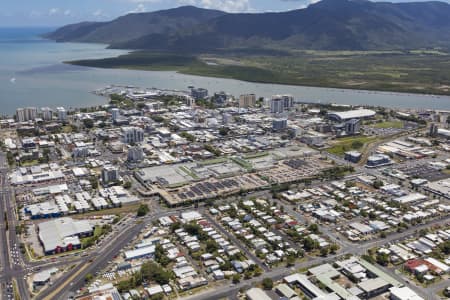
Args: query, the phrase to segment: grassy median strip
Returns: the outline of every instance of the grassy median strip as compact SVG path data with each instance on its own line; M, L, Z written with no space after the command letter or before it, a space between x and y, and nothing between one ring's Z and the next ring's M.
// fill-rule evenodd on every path
M56 295L62 290L71 282L76 278L87 268L89 264L85 263L81 268L78 268L76 272L68 278L65 282L60 285L46 297L45 296L44 300L49 300L56 299L54 296Z
M16 279L13 279L12 283L13 287L14 299L17 300L21 300L20 294L18 290L17 283Z

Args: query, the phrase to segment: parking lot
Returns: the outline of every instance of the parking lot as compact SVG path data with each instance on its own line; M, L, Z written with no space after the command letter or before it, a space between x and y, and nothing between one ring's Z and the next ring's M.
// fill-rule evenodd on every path
M188 202L198 201L228 195L239 192L242 190L253 190L267 186L269 184L254 174L246 174L241 176L222 179L211 178L211 179L200 182L190 184L180 188L170 191L168 197L165 199L169 205L176 205Z
M424 163L410 166L412 165L405 164L402 166L398 166L396 169L401 171L407 175L412 178L420 178L425 179L429 181L436 181L444 179L450 177L450 175L446 174L442 172L438 169L432 166L431 167L428 163Z

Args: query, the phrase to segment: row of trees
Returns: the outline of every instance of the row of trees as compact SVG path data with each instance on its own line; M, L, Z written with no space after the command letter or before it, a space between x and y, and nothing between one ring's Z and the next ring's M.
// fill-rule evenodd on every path
M162 285L169 283L172 277L172 273L165 270L162 266L155 262L151 261L147 261L142 264L140 271L136 272L127 280L120 281L117 286L118 290L121 292L128 291L135 288L139 286L145 282L155 282Z

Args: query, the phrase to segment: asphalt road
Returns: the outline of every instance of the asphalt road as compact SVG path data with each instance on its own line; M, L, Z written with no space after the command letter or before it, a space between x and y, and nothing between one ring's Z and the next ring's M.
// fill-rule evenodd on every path
M218 229L221 234L226 237L243 252L244 252L247 257L249 258L260 267L266 272L270 270L268 268L266 265L262 264L260 259L258 258L244 246L242 244L235 236L226 230L222 226L217 224L217 221L212 218L209 214L203 211L202 213L215 228Z
M8 172L6 157L5 153L1 152L0 157L0 225L2 228L0 235L0 239L2 246L0 258L1 259L2 275L5 279L2 283L9 283L13 280L16 280L18 291L22 300L30 299L30 296L26 282L22 276L14 276L15 272L22 270L24 263L19 250L19 240L16 233L16 223L15 206L13 202L13 191L8 182L7 172Z
M127 244L133 240L136 236L146 225L160 217L176 213L190 208L167 211L157 210L154 214L141 219L139 223L131 223L120 230L115 238L103 240L98 247L90 251L88 257L77 257L71 256L60 258L55 262L43 261L24 263L21 256L11 259L11 246L19 243L15 230L16 218L14 211L13 192L7 183L7 168L3 166L0 170L0 228L5 229L5 211L9 225L10 231L0 230L0 244L5 245L7 240L9 246L0 248L0 262L2 269L0 276L0 283L4 284L9 283L12 279L16 280L21 299L30 299L28 289L24 277L32 268L56 266L65 266L73 264L78 264L77 268L64 274L53 283L52 289L45 290L35 299L46 299L50 294L52 299L66 299L84 286L84 279L87 274L93 274L105 268L108 264ZM230 297L234 298L241 288L251 286L265 277L269 277L275 280L280 279L297 269L310 267L322 263L335 261L337 256L310 258L306 261L296 264L295 269L282 267L270 269L264 266L264 273L261 277L243 281L235 285L225 285L192 297L188 299L208 300ZM450 221L450 216L421 225L413 227L403 232L390 235L386 238L358 244L354 244L336 238L332 230L324 226L320 226L320 230L324 232L340 244L341 248L338 255L349 254L360 255L365 253L370 248L385 245L391 242L395 242L413 234L420 229ZM405 283L427 299L430 299L430 290L438 292L444 284L439 284L427 290L423 290ZM241 245L239 241L235 241L235 237L230 234L220 226L216 227L237 245ZM244 248L243 249L247 256L260 263L261 262ZM0 167L6 164L1 160L5 160L4 154L0 152ZM388 269L384 270L397 278L402 278ZM299 218L298 213L289 208L289 212ZM77 270L81 270L75 278L71 278ZM58 287L60 288L56 294L51 293ZM209 218L208 214L203 214ZM363 168L356 166L357 169ZM217 223L213 220L213 224Z
M68 299L68 297L74 294L85 285L84 280L87 274L93 274L103 269L112 261L115 256L119 255L120 251L140 233L144 228L147 225L158 218L176 213L176 211L166 212L159 212L137 220L130 228L123 229L114 239L106 241L100 245L96 250L92 251L90 255L84 258L81 264L76 269L81 269L86 266L77 276L77 277L69 281L70 278L76 270L65 274L53 283L53 288L62 287L60 291L56 294L52 294L53 289L48 289L42 292L36 299L46 299L50 294L53 299Z
M128 243L134 239L137 234L146 226L143 222L135 225L130 229L117 236L114 244L110 247L106 247L98 251L94 251L82 264L77 267L77 269L82 269L84 264L87 266L72 282L67 282L70 277L76 270L67 273L53 283L53 287L63 287L57 294L52 294L53 289L48 289L41 293L36 299L46 299L50 294L53 299L67 299L71 291L76 291L84 286L84 279L87 274L93 274L99 270L103 269L126 245Z

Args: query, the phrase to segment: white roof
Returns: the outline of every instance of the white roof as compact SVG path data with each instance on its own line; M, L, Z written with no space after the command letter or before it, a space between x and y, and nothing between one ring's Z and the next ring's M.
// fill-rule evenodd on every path
M163 288L159 285L154 285L156 286L152 286L148 288L146 288L147 293L151 296L158 294L163 293Z
M49 280L52 274L56 273L59 270L56 268L49 268L51 269L47 269L35 274L33 277L33 282L39 282L37 283L45 282Z
M155 246L148 246L150 247L139 248L134 250L126 251L125 254L125 259L128 260L129 260L145 256L153 254L155 251Z
M311 282L306 275L297 273L292 275L291 275L284 278L284 280L288 283L298 283L300 284L316 297L322 297L326 296L325 292L324 292Z
M424 299L417 295L414 291L407 287L394 287L390 289L391 295L395 296L396 299L403 300L424 300Z
M196 220L202 219L202 215L199 212L195 211L187 211L189 212L185 212L181 213L181 218L186 222L190 222Z
M258 288L250 288L246 293L246 295L247 299L252 300L271 300L271 299L262 289Z
M359 283L358 286L360 288L365 292L371 292L379 289L388 285L390 284L384 280L384 279L380 277L375 277L377 278L368 279Z
M65 217L65 218L56 219L46 222L41 223L38 225L39 231L39 237L44 247L45 251L50 251L54 250L57 246L63 246L69 243L75 243L79 242L77 236L81 234L90 232L94 229L89 222L85 220L78 221L74 221L73 219Z
M361 118L371 117L375 116L376 112L372 110L364 109L357 109L359 110L354 110L339 112L330 112L329 115L333 115L338 117L339 119L344 120L354 119Z
M448 265L441 262L431 257L427 258L425 258L425 261L429 262L431 264L440 269L444 272L446 272L446 273L450 271L450 267Z
M354 222L349 224L350 227L364 234L370 233L374 230L371 227L366 225L359 222Z
M401 197L395 198L392 200L399 203L406 203L415 202L425 200L428 198L424 195L419 193L413 193Z

